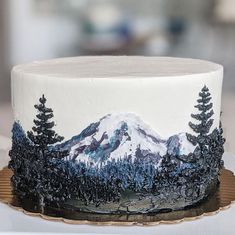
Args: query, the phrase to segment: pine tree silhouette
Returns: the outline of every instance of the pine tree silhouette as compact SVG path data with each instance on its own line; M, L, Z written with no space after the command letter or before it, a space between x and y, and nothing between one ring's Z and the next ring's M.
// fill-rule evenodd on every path
M209 160L211 155L210 150L210 148L211 134L209 133L214 121L215 120L211 118L214 114L213 108L212 110L213 105L211 101L211 95L207 86L204 86L199 94L199 98L197 101L198 105L195 105L195 108L197 108L199 112L196 114L191 114L191 117L195 119L198 122L195 124L189 121L189 125L192 129L197 135L192 135L187 133L187 138L193 145L197 146L193 154L193 157L195 162L198 166L198 167L203 169L203 171L208 172L209 170L208 164L205 163L210 161Z
M58 142L60 142L65 138L56 134L53 128L55 125L54 121L50 121L53 117L53 111L51 108L47 108L45 104L47 100L46 99L44 95L42 95L42 96L39 100L40 103L35 105L34 107L38 110L38 114L35 116L38 118L33 121L35 125L32 129L32 131L28 131L27 134L28 138L31 140L35 147L39 149L40 150L43 157L47 157L46 156L49 150L49 146L53 145ZM64 152L58 151L50 151L50 156L56 158L62 158L66 156L67 152L65 150Z
M195 145L199 144L201 148L203 144L207 144L205 142L212 126L214 120L210 117L212 117L214 113L213 108L212 110L213 104L209 101L211 101L211 95L208 88L204 86L199 94L199 97L201 97L197 100L198 104L194 107L198 109L199 113L197 114L191 114L191 117L197 120L199 122L196 124L189 122L189 126L193 129L194 132L198 134L197 136L189 134L187 134L187 137L190 142Z
M31 191L31 185L33 185L33 179L29 173L30 172L26 169L30 167L31 167L30 161L29 159L28 152L29 142L23 129L19 123L20 122L14 122L12 130L12 147L10 151L9 152L10 160L8 166L13 172L14 173L11 179L12 184L14 193L16 195L21 199L27 195L28 196L30 195Z
M39 200L39 205L41 208L41 212L44 213L44 206L47 201L52 202L61 201L65 200L70 197L70 192L67 190L66 194L63 190L68 188L66 187L61 187L61 185L65 185L61 176L65 174L63 168L59 167L63 164L62 160L68 153L67 151L59 150L55 149L53 145L57 143L57 142L61 142L64 138L56 133L53 129L55 125L54 121L50 121L54 117L52 108L46 108L46 99L44 95L39 99L39 103L34 106L38 111L37 118L33 120L35 125L32 130L27 132L27 136L31 142L32 150L30 155L32 156L32 164L31 168L35 170L34 177L36 183L35 188L35 193ZM57 160L61 160L59 164Z

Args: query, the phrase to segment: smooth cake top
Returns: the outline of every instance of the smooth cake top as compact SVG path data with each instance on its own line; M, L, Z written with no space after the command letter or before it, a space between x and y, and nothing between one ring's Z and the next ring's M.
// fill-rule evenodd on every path
M18 73L23 73L48 77L75 78L127 78L131 77L135 78L148 77L162 77L181 76L214 72L223 69L221 65L211 62L202 60L182 58L166 57L155 57L133 56L79 56L81 57L62 58L43 61L36 61L32 63L15 66L12 71Z

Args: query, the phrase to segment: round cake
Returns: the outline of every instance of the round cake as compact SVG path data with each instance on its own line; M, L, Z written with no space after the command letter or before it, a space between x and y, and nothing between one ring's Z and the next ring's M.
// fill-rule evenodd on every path
M15 66L12 71L12 103L15 120L12 131L12 147L10 154L9 168L13 171L12 183L15 195L23 203L30 201L43 210L47 207L97 213L156 213L164 211L185 209L203 201L215 191L219 182L219 173L223 163L222 159L224 140L220 121L221 109L221 95L223 75L223 66L214 63L200 60L176 58L129 56L88 56L86 57L63 58Z

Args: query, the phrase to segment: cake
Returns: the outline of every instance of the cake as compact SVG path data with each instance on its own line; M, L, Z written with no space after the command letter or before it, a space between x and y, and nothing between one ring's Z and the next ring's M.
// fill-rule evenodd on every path
M43 214L44 208L49 207L95 213L125 214L136 213L155 213L186 209L206 200L218 187L220 170L223 166L224 139L220 120L221 112L221 95L223 75L223 66L211 62L193 59L131 56L88 56L56 59L15 66L12 71L12 103L15 121L12 130L12 148L10 152L9 168L13 171L12 182L14 195L23 203L33 202Z

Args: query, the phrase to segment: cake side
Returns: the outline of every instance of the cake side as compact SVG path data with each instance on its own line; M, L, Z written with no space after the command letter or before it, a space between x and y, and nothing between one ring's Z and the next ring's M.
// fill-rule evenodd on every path
M185 59L176 63L174 57L170 64L175 67L179 71L183 70L183 73L173 76L174 70L169 66L169 62L161 63L165 73L163 77L152 72L150 77L143 73L138 73L133 77L128 77L128 67L123 69L123 73L113 79L112 74L112 66L108 67L109 63L104 62L103 67L99 70L105 71L109 71L110 77L96 77L96 72L91 73L89 77L81 77L76 73L79 79L70 78L70 72L73 76L74 73L70 67L65 66L62 70L66 70L66 77L64 74L57 77L54 68L50 69L50 64L55 62L43 62L43 69L45 64L49 67L44 74L34 72L30 72L22 66L21 69L13 69L12 76L12 103L15 119L21 121L22 127L26 130L30 130L33 124L32 118L35 114L34 106L43 93L48 100L48 105L53 108L55 115L55 120L57 124L55 130L67 139L80 132L91 123L110 113L134 113L140 117L163 137L166 138L175 133L186 132L192 132L191 128L187 125L189 114L194 112L193 105L198 96L199 90L205 85L209 88L213 99L214 118L213 128L219 127L223 70L221 66L201 61L199 65L207 68L202 71L197 64L193 67L192 59L184 65ZM159 58L153 58L146 61L145 70L157 72L157 66ZM79 59L72 63L74 67L84 66L83 58ZM121 63L125 59L119 56L114 62L110 57L111 62L117 64ZM187 70L187 75L185 75L184 69L189 63L192 68ZM167 70L172 70L172 76L167 76ZM132 64L135 64L135 58L130 57L128 61L132 59ZM138 61L136 68L141 69L142 67ZM41 65L37 65L37 70L41 69ZM65 60L61 59L60 65ZM66 58L66 65L69 63ZM175 66L180 63L179 67Z
M219 121L222 78L221 70L201 74L201 73L185 76L177 76L173 79L165 78L133 80L123 79L119 81L110 80L100 83L102 79L86 80L77 79L72 82L66 78L57 80L46 77L40 79L35 75L13 73L13 104L16 122L13 127L13 144L10 153L11 160L8 166L13 170L14 174L12 181L15 192L21 201L33 200L42 208L49 206L74 209L88 212L105 213L155 213L161 211L182 209L200 202L213 192L217 185L219 172L223 164L222 158L224 141L222 128ZM137 95L136 85L141 86L142 104L137 108L135 99L126 100L127 106L118 103L118 109L110 108L113 100L113 93L119 88L125 89L127 82L132 85L130 89ZM98 97L94 93L92 102L87 102L90 96L84 93L79 100L76 92L71 88L75 87L80 91L85 88L88 93L91 87L102 90L106 98L103 102L103 110L96 113L94 109L99 105ZM30 108L29 104L34 100L35 94L28 100L30 94L25 89L25 84L37 93L43 91ZM68 96L63 99L69 99L68 108L64 113L64 105L57 103L62 94ZM73 114L78 121L83 120L79 125L68 120ZM151 93L153 88L162 89L160 93ZM177 105L177 109L168 108L167 103L173 103L170 107ZM79 116L78 111L74 112L75 107L86 116ZM112 88L112 94L106 86L107 82ZM60 91L60 95L55 96L55 90ZM97 113L103 114L106 109L106 113L96 118ZM81 106L79 102L87 104ZM141 115L147 111L148 115ZM174 88L176 92L170 93ZM162 107L161 113L158 106ZM160 122L165 119L165 124ZM69 117L66 122L65 116ZM68 135L69 131L74 134ZM125 93L120 92L119 96ZM169 122L174 121L173 125Z

